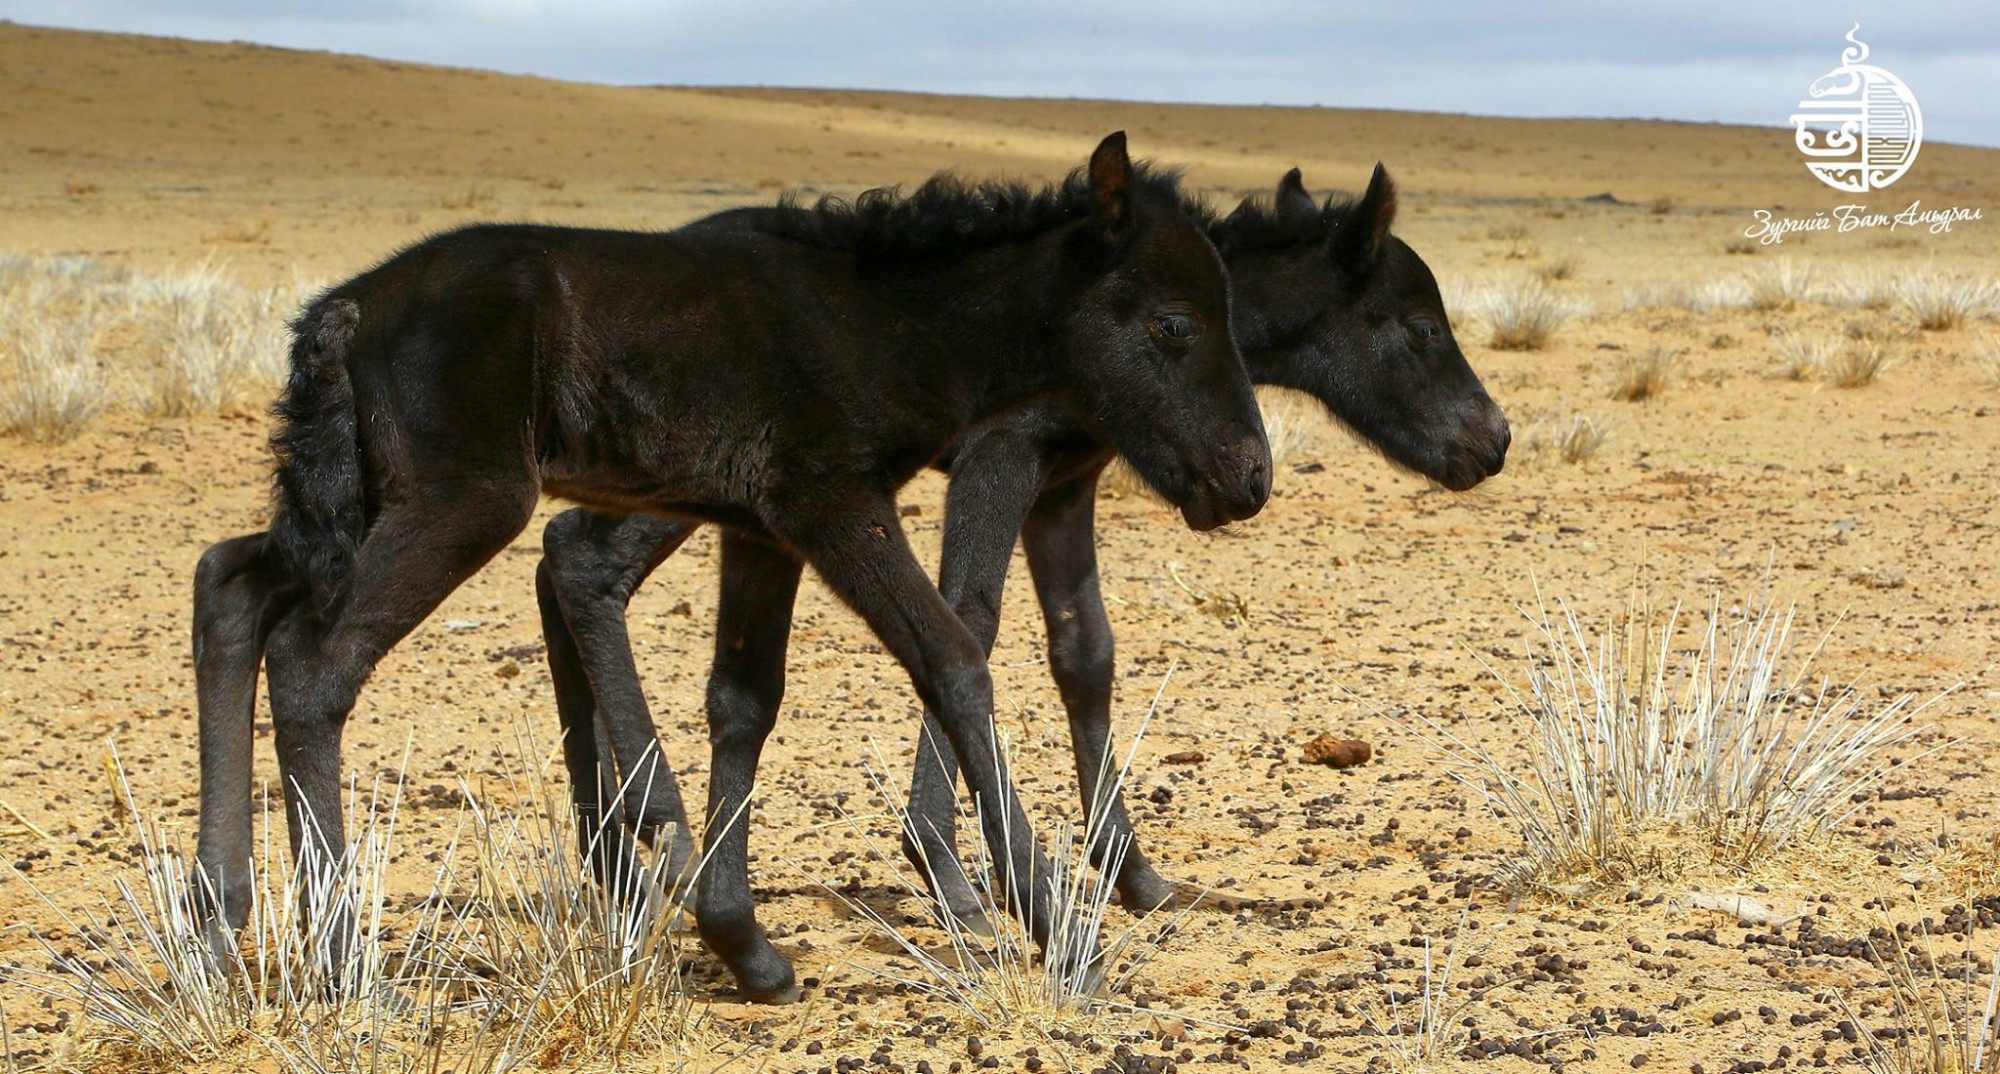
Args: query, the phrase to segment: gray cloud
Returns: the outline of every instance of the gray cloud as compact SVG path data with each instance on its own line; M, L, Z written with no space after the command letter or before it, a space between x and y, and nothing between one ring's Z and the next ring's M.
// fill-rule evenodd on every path
M1172 5L1126 0L1097 4L1036 0L961 9L931 0L828 5L799 0L749 0L730 4L619 0L0 0L0 16L31 23L262 42L612 83L745 84L882 88L942 92L1418 109L1503 115L1653 117L1781 126L1808 82L1836 63L1850 21L1859 21L1875 62L1904 78L1922 103L1929 139L1999 146L2000 7L1987 0L1915 5L1871 0L1834 10L1818 0L1765 3L1680 3L1639 11L1571 0L1519 5L1320 4L1286 0L1210 0Z

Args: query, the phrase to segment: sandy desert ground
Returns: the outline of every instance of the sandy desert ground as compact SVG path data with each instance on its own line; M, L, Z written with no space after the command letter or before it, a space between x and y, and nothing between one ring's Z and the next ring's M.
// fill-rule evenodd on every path
M1120 643L1119 729L1127 734L1173 665L1128 793L1162 870L1252 900L1244 910L1193 912L1139 972L1129 998L1148 1010L1108 1014L1073 1042L979 1029L875 977L897 957L826 885L873 893L921 935L924 910L837 817L839 802L880 836L893 830L865 775L871 742L903 779L916 721L907 682L852 616L809 579L801 601L788 696L755 810L753 876L779 944L818 985L797 1008L743 1006L716 962L694 949L692 987L715 1002L702 1070L732 1056L752 1070L972 1068L1271 1069L1311 1059L1349 1070L1381 1058L1362 1006L1421 981L1421 937L1458 937L1471 981L1457 1063L1480 1069L1732 1071L1856 1065L1840 995L1881 1019L1887 973L1860 940L1923 923L1939 956L2000 951L2000 676L2000 330L1990 314L1941 332L1829 296L1842 284L1928 272L1993 281L2000 221L1743 244L1754 208L1804 214L1843 202L1804 172L1784 130L1657 122L1487 120L1454 115L911 96L885 93L604 87L253 47L0 26L0 254L80 254L156 272L208 261L251 283L337 280L425 233L476 219L662 228L791 187L833 192L915 180L941 168L1044 178L1064 172L1114 127L1227 204L1299 165L1314 190L1354 190L1383 159L1405 191L1398 229L1466 307L1539 271L1576 312L1543 351L1499 351L1457 310L1461 341L1520 435L1505 474L1460 496L1399 473L1322 421L1287 456L1269 508L1227 538L1198 537L1143 496L1108 497L1100 510L1103 579ZM1519 855L1519 830L1450 779L1411 725L1419 716L1525 755L1501 682L1520 684L1536 587L1600 622L1635 593L1658 602L1796 601L1805 635L1831 630L1818 669L1874 699L1958 689L1923 712L1926 735L1839 832L1745 874L1700 869L1670 882L1551 895L1509 893L1494 877ZM37 960L31 929L68 942L49 904L87 908L136 871L103 760L114 743L142 808L191 841L197 758L187 637L190 569L207 543L263 525L268 419L248 399L215 415L167 420L115 409L63 444L0 439L0 851L0 962ZM532 594L538 523L383 662L346 734L349 769L369 775L404 763L415 787L482 786L523 770L557 776L517 733L557 734ZM633 605L639 656L673 763L698 801L707 765L700 702L715 601L715 542L705 534L665 566ZM993 667L1024 795L1043 822L1074 807L1060 705L1040 658L1040 625L1020 568ZM2000 205L2000 151L1933 144L1878 206ZM1873 384L1849 389L1781 374L1774 333L1880 340L1895 359ZM10 1046L22 1064L90 1059L74 1021L23 988L4 986ZM1822 294L1784 310L1686 300L1701 288L1779 271L1812 271ZM1681 352L1665 393L1639 403L1611 398L1618 363L1655 347ZM454 794L410 798L402 851L416 864L452 827ZM1323 731L1371 741L1375 758L1347 771L1303 763L1300 747ZM943 483L925 476L906 492L912 538L935 558ZM1611 430L1593 456L1567 463L1550 434L1575 414ZM1714 909L1716 895L1747 894L1773 911L1756 922ZM260 722L260 776L276 774Z

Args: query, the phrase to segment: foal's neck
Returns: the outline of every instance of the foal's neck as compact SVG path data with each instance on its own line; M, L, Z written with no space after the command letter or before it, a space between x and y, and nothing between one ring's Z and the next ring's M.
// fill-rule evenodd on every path
M976 250L955 258L934 260L910 268L908 298L945 342L947 352L932 363L932 376L954 387L950 394L968 402L973 417L984 416L1065 387L1072 381L1070 364L1061 340L1063 325L1087 280L1063 280L1074 272L1063 264L1063 243L1071 224L1029 241Z

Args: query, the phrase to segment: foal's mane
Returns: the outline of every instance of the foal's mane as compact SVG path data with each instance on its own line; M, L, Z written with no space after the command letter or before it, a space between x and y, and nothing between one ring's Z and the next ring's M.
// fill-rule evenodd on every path
M896 187L870 189L850 200L827 194L810 206L799 204L796 194L788 193L762 215L761 228L775 236L812 245L870 253L918 256L956 253L1025 240L1094 214L1097 203L1086 170L1079 168L1057 182L1034 187L1017 180L968 181L950 172L939 173L907 193ZM1214 215L1180 188L1180 171L1139 162L1131 165L1130 188L1134 202L1144 198L1171 199L1199 228L1207 229Z
M1226 254L1267 250L1278 250L1323 243L1349 221L1360 198L1351 195L1333 194L1313 210L1277 205L1272 195L1264 194L1247 200L1219 222L1208 228L1208 234L1219 250Z

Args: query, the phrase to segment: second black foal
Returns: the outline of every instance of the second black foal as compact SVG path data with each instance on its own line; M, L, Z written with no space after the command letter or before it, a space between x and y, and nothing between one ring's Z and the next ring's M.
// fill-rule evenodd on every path
M1507 424L1453 339L1434 277L1419 256L1390 232L1396 209L1395 187L1379 165L1361 199L1316 202L1293 169L1268 201L1250 200L1208 229L1232 276L1232 328L1255 382L1308 391L1389 459L1457 491L1500 471L1510 439ZM1001 593L1016 536L1023 540L1047 631L1049 663L1068 713L1079 786L1086 809L1106 809L1094 858L1116 839L1126 846L1116 883L1126 906L1146 911L1171 901L1178 889L1159 875L1133 841L1131 822L1121 797L1099 802L1101 766L1109 748L1114 646L1097 579L1093 514L1098 478L1113 449L1063 409L1036 405L969 431L942 463L951 472L939 588L989 652L997 634ZM544 628L584 839L606 877L631 853L627 831L650 840L666 829L677 846L689 846L685 817L679 816L626 632L625 607L639 584L694 532L692 524L576 509L554 518L545 531L545 557L537 574ZM904 848L949 912L979 929L982 905L956 863L954 791L960 759L928 710L913 779ZM746 666L782 668L782 637L770 637L774 651L753 654L717 647L709 703L741 695ZM757 583L740 593L725 573L718 639L738 637ZM651 798L615 792L643 770ZM612 817L600 834L594 820Z

